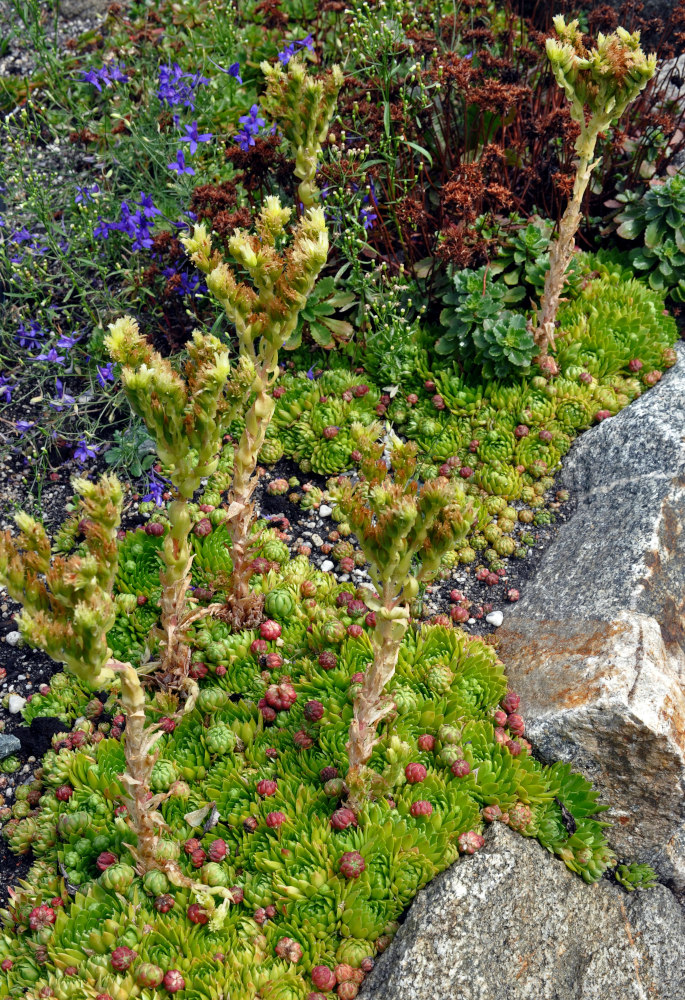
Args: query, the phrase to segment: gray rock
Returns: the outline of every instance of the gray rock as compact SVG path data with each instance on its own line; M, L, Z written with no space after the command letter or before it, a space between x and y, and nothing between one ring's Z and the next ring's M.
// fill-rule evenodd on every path
M65 19L70 20L85 17L104 16L112 0L59 0L59 15Z
M381 956L359 995L359 1000L645 1000L685 1000L685 917L666 887L629 894L605 881L588 887L533 840L526 840L497 823L488 831L485 847L473 857L454 865L418 895L389 950Z
M0 734L0 761L18 752L21 748L21 744L18 738L12 735Z
M521 697L521 708L526 720L526 735L544 761L564 760L591 780L601 793L603 802L611 807L605 816L613 823L607 837L620 856L651 863L685 903L685 657L677 644L666 644L656 619L627 611L611 623L584 620L548 621L516 618L498 633L498 654L506 665L509 684Z
M685 648L685 547L685 451L685 350L678 344L679 361L656 386L617 415L584 433L566 457L560 480L578 501L577 511L560 529L543 557L535 577L526 588L510 617L568 620L590 618L612 621L624 610L634 610L658 619L667 642L676 642Z

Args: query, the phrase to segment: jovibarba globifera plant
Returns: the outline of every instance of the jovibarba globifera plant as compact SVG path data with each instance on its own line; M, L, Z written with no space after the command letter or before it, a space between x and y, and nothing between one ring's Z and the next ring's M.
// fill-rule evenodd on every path
M537 320L531 327L539 352L539 364L551 374L556 373L556 364L548 357L548 347L554 348L556 319L566 274L574 249L574 238L581 220L582 201L596 165L595 150L599 135L617 121L654 75L656 68L656 55L646 56L640 45L640 32L631 33L620 27L610 35L599 33L596 47L589 50L585 47L577 19L566 24L563 16L559 15L553 19L558 39L548 38L546 46L551 67L559 86L563 88L569 103L571 117L581 127L575 146L578 158L572 194L561 220L557 238L550 248L550 265L546 277Z
M52 555L51 542L43 525L23 511L14 516L20 534L14 538L8 530L0 535L0 579L11 597L22 605L18 623L21 634L30 646L41 649L53 659L62 663L92 690L102 689L113 681L115 675L107 665L110 653L105 635L115 621L115 605L111 595L117 569L117 531L120 521L123 495L120 483L114 475L105 475L96 484L79 477L72 483L79 496L78 503L60 530L61 540L74 550L71 555Z
M348 807L357 814L371 793L378 775L367 766L378 740L377 726L393 709L393 700L384 692L395 672L401 644L409 623L409 606L418 594L420 584L438 572L442 556L465 538L476 515L459 481L442 477L420 485L415 477L417 448L411 443L403 444L395 437L392 454L393 477L382 457L382 445L366 442L359 483L354 484L344 477L331 487L331 495L355 533L369 563L376 594L366 600L377 617L372 640L374 658L365 673L354 706L347 747L349 762L346 783L349 790Z
M255 371L252 386L254 397L245 417L245 426L235 453L227 523L231 535L233 568L229 612L238 626L249 620L252 613L249 585L251 555L249 541L254 512L251 498L257 483L256 466L275 407L275 401L271 391L279 373L278 363L279 351L295 330L299 313L305 305L328 255L328 236L323 209L311 208L293 225L291 242L283 248L292 209L282 206L278 197L268 196L256 221L256 234L237 229L229 241L229 251L237 265L246 270L252 280L252 285L237 279L235 271L212 249L211 238L204 225L195 225L193 235L180 239L191 259L206 275L207 288L224 309L228 318L235 326L241 359Z
M266 92L262 99L262 106L272 119L276 121L295 154L295 175L300 181L298 188L298 199L304 209L312 208L320 199L320 192L315 183L317 166L335 109L338 95L343 82L343 75L339 66L334 65L330 71L317 78L309 75L303 62L296 56L289 60L286 70L279 63L271 64L265 61L260 66L267 82Z
M188 356L182 375L141 337L137 322L128 316L111 325L106 345L113 359L121 364L124 389L133 411L143 419L155 442L158 454L168 471L175 495L168 508L169 528L162 547L163 569L161 576L161 629L160 676L167 687L187 688L190 650L183 634L198 612L188 610L186 593L189 586L192 554L189 538L192 525L188 505L203 478L212 474L217 468L224 433L243 408L255 376L255 368L251 359L243 355L235 366L231 366L227 349L215 336L195 331L188 347Z
M69 556L51 554L51 543L43 525L22 511L15 518L21 533L14 539L7 530L0 538L0 579L13 598L23 605L18 624L27 643L46 652L50 657L65 664L89 689L98 690L112 685L118 673L121 679L121 698L127 720L125 743L126 769L120 780L126 793L125 804L137 845L129 847L144 871L154 864L158 800L149 798L149 780L155 758L150 753L159 734L145 725L145 697L137 671L131 665L112 658L106 634L115 621L115 604L112 594L117 568L117 530L120 524L123 496L120 482L114 475L104 475L96 484L80 477L72 481L79 501L59 531L61 547L74 549Z

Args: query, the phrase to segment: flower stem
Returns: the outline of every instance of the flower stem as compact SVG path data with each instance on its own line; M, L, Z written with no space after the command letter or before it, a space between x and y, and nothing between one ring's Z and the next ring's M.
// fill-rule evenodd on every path
M245 417L245 427L235 452L233 482L230 496L228 529L231 536L231 556L233 565L230 596L228 601L230 617L236 627L243 627L250 616L252 605L249 584L251 573L250 565L252 558L250 537L254 516L254 508L251 499L259 479L255 473L259 453L263 445L275 408L275 401L269 392L272 376L277 368L277 351L270 351L269 355L257 373L255 381L256 396Z
M393 709L393 701L383 692L395 673L401 644L408 626L409 612L406 603L399 601L390 585L383 587L381 607L377 612L377 622L372 638L374 654L372 663L366 670L361 690L355 700L347 747L349 766L345 781L349 790L347 805L357 814L369 797L370 777L367 764L378 741L377 730L378 724Z
M126 770L120 779L127 794L126 803L130 827L136 838L136 846L132 849L141 874L159 867L155 858L155 850L157 842L157 829L164 823L157 810L158 798L149 796L151 772L157 756L149 752L161 734L153 727L145 727L145 695L137 672L130 664L110 659L109 666L121 676L121 699L126 718L125 741Z
M161 622L163 637L161 641L160 670L162 682L166 688L185 686L190 664L190 649L183 639L183 632L179 627L186 610L186 593L191 581L190 572L193 556L189 540L191 521L186 498L178 497L170 503L168 510L170 529L164 541L162 552L164 567L160 575L162 590L160 601L161 607Z

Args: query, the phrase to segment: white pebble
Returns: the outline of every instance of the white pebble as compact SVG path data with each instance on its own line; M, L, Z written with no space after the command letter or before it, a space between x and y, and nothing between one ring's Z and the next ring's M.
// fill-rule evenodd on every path
M324 560L321 565L321 571L328 572L334 569L334 565L333 561L329 560Z
M22 711L22 710L26 704L26 699L15 693L9 695L8 709L11 714L16 714Z
M20 632L16 630L6 633L5 640L8 644L12 646L16 646L19 642L21 638Z
M319 515L322 517L329 517L332 513L332 507L322 503L319 507Z
M317 534L312 534L311 537L312 543L318 547L321 547L324 543L322 538Z
M498 610L490 613L486 616L486 621L495 627L501 626L503 622L503 613Z

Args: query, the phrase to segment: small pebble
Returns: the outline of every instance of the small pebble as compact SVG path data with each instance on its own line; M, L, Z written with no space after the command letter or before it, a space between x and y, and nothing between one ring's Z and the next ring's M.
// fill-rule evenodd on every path
M9 695L8 709L11 714L16 714L22 711L22 710L26 704L26 699L15 693Z
M328 572L334 569L334 565L333 561L327 559L322 562L321 567L322 572Z
M486 615L486 621L495 627L501 626L503 622L503 614L500 610L496 610Z
M320 535L316 534L312 534L311 537L312 542L318 547L320 547L324 544L323 540Z
M16 646L19 642L21 638L20 632L16 630L6 633L5 640L8 644L12 646Z
M332 509L329 505L321 504L319 508L319 513L321 517L329 517L332 513Z

